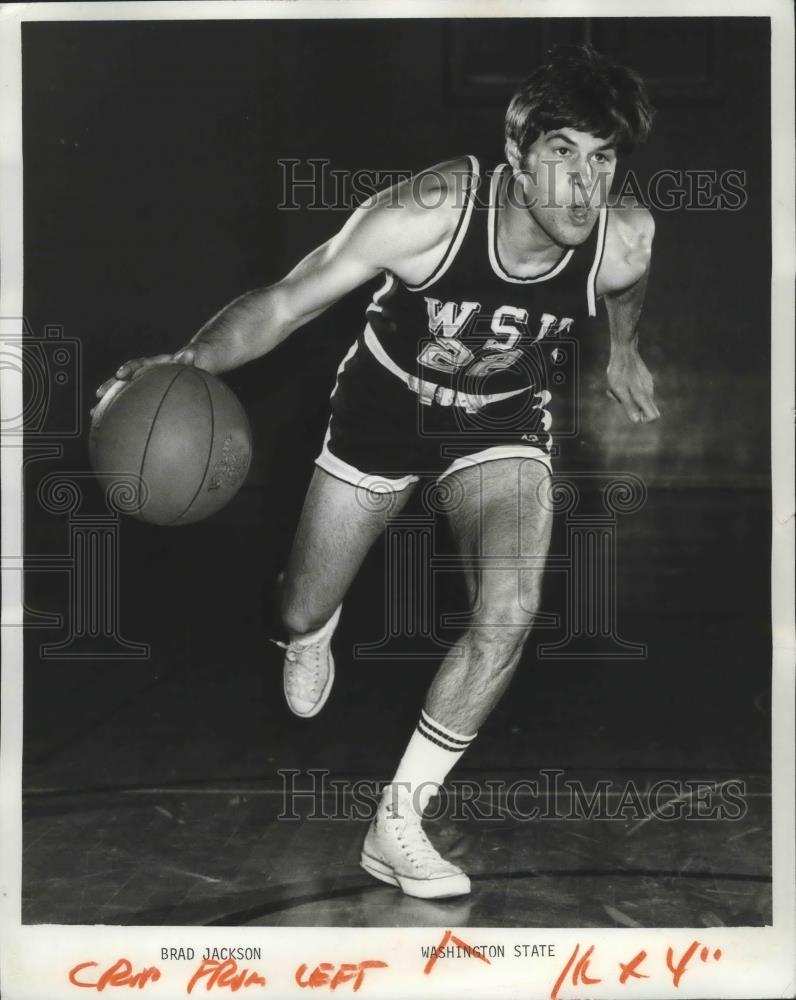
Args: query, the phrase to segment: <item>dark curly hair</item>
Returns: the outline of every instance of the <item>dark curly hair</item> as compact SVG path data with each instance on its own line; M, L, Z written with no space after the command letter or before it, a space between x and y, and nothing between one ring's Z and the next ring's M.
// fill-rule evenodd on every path
M589 46L557 46L550 50L546 61L531 74L511 100L506 114L505 137L515 141L522 157L540 134L558 128L567 127L603 138L613 137L618 152L628 152L646 139L650 131L654 112L641 78L632 70L612 61Z

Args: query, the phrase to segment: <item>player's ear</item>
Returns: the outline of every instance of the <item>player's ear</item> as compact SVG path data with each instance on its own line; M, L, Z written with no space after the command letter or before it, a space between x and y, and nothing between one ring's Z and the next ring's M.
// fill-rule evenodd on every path
M505 152L507 160L515 174L521 171L521 162L522 158L519 149L515 140L508 138L505 144Z

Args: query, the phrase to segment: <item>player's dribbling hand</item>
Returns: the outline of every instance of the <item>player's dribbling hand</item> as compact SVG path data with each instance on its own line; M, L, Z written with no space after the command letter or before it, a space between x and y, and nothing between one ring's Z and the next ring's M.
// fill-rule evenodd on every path
M96 395L99 400L118 382L132 380L147 368L162 364L177 363L191 366L197 363L197 350L193 347L185 347L173 354L163 354L129 360L120 366L113 377L101 384L96 391ZM89 412L93 415L95 407Z
M622 405L629 420L634 423L643 423L653 421L660 417L660 413L654 401L654 385L652 376L634 344L612 352L607 372L608 388L607 395Z

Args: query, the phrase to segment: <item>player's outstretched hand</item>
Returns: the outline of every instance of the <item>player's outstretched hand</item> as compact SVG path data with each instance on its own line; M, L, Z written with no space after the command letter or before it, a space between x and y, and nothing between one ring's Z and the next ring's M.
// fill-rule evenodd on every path
M129 360L120 366L113 377L102 383L96 391L96 395L99 400L116 384L121 381L127 381L135 378L147 368L160 364L177 363L190 366L197 364L197 349L189 346L182 349L173 354L163 354Z
M634 344L617 350L612 353L607 371L608 387L608 396L622 405L629 420L634 423L650 422L660 418L660 413L654 401L654 385L652 376Z

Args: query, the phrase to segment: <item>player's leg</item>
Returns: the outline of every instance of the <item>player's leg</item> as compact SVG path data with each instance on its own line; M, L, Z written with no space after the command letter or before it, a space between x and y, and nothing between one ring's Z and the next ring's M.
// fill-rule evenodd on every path
M449 510L449 518L460 553L467 560L471 577L472 619L458 643L459 655L452 651L442 663L430 687L424 708L426 714L453 732L474 734L503 694L512 677L539 608L544 565L548 551L552 521L551 505L546 495L550 473L547 464L534 458L508 458L484 463L451 474L461 487L460 500Z
M370 548L382 532L389 516L401 510L411 495L412 485L386 493L377 493L334 476L317 466L307 493L286 569L280 579L280 612L288 638L283 672L285 698L294 714L307 718L316 715L326 702L334 680L334 663L330 646L344 597Z
M400 490L380 493L347 482L316 466L305 500L285 571L280 578L280 608L283 624L289 634L298 636L315 631L326 623L338 608L372 545L381 534L389 517L403 509L413 490L412 485Z
M292 712L303 717L314 716L323 707L333 684L334 666L330 645L343 599L364 558L391 515L404 508L418 477L407 470L414 445L415 397L374 359L368 349L359 343L350 350L339 367L336 385L331 397L331 419L304 504L287 566L280 580L280 609L288 637L284 668L285 695Z
M549 545L553 514L546 493L550 473L548 463L533 457L514 457L485 462L453 473L448 515L459 550L465 560L470 580L471 620L454 649L447 654L430 686L419 722L394 779L408 783L415 794L419 813L475 737L478 729L505 691L516 668L539 606L543 571Z
M435 897L469 892L469 878L458 868L443 859L426 839L419 821L426 803L476 736L479 727L507 687L516 667L539 605L543 569L549 545L552 515L544 496L550 469L546 461L516 457L490 461L450 474L454 481L448 514L460 552L465 556L473 617L457 645L442 662L429 690L421 717L391 784L387 788L363 847L362 864L373 876L398 885L408 894Z

